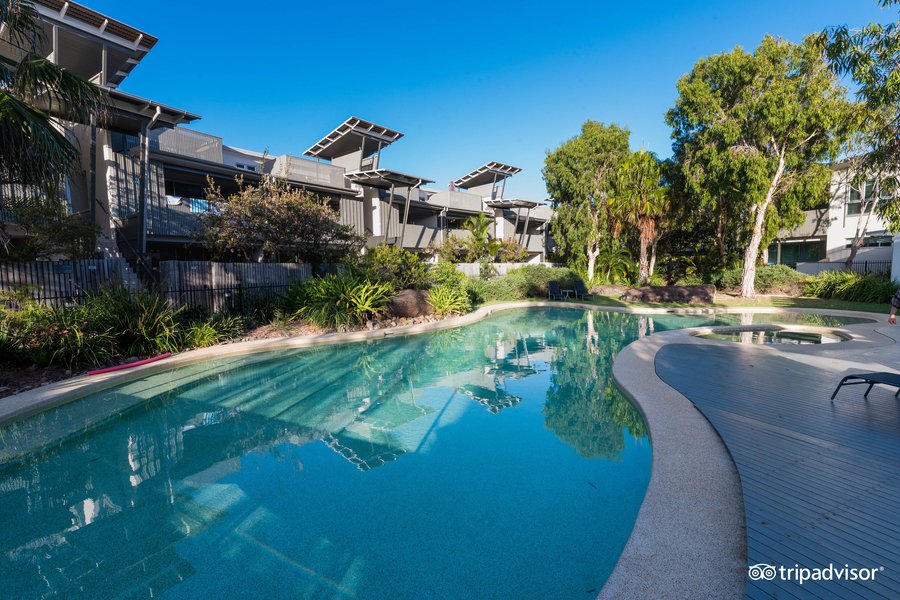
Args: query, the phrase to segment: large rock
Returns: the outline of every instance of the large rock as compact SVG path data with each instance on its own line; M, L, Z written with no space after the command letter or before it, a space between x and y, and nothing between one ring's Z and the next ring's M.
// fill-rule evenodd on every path
M430 315L433 314L433 309L427 302L428 296L428 292L424 290L404 289L395 294L391 299L389 305L389 310L394 316L411 318Z
M716 291L715 285L708 284L704 285L678 286L655 286L627 289L619 299L626 302L671 303L694 304L705 304L714 303Z
M590 288L590 293L594 295L609 296L620 296L628 290L627 286L617 285L598 285Z

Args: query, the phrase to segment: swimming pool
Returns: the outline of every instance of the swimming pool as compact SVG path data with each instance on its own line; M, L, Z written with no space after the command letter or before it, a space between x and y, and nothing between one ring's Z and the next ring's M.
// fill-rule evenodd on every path
M612 570L630 534L650 476L651 448L641 414L617 391L609 376L615 353L639 336L665 329L714 323L707 318L654 317L560 309L530 309L504 312L464 328L374 342L256 354L186 366L97 393L0 430L0 445L5 456L23 455L0 466L0 563L9 597L291 597L428 598L439 597L586 597L598 592Z

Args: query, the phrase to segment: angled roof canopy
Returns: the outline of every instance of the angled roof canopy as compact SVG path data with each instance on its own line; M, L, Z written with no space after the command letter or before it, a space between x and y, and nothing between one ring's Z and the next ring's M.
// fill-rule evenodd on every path
M492 200L486 202L487 206L494 208L525 208L530 209L540 205L540 203L533 201L517 199L507 199L505 200Z
M173 126L188 123L200 119L200 116L181 109L171 107L134 95L113 89L107 91L109 98L110 110L105 117L105 121L108 125L129 130L138 130L143 122L156 117L158 123Z
M476 169L453 182L455 186L468 189L474 187L499 181L516 174L522 170L520 168L493 161Z
M77 3L60 0L34 0L34 4L43 21L47 39L44 44L46 53L53 49L48 46L52 26L58 27L58 49L61 54L53 59L59 64L86 79L93 79L101 70L101 50L107 48L105 68L107 80L99 82L115 86L120 84L140 61L154 46L158 40L153 36Z
M318 142L305 151L304 155L330 160L334 158L348 154L363 147L363 157L366 158L378 152L379 147L384 147L403 137L402 133L387 128L355 117L351 117Z
M377 169L375 170L346 173L345 177L349 180L356 183L382 189L389 189L392 187L414 187L428 183L433 181L422 178L386 169Z

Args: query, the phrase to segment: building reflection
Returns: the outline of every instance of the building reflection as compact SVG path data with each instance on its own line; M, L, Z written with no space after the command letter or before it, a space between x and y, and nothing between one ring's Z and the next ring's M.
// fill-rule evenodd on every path
M477 404L495 416L524 402L521 394L510 391L510 384L548 387L543 411L546 427L583 456L615 461L625 447L625 433L638 438L647 435L641 417L612 384L608 371L618 350L653 326L621 315L588 313L574 320L571 313L549 311L539 320L526 312L497 316L487 325L406 338L400 343L372 343L285 353L275 358L249 357L211 374L208 369L159 376L179 381L148 403L0 468L0 512L19 517L8 521L0 537L2 561L19 572L24 589L7 590L14 597L50 595L90 596L89 590L114 590L128 596L158 595L192 575L193 567L174 550L177 542L203 531L225 516L232 501L226 495L212 502L198 500L196 492L238 473L248 456L270 454L302 470L299 456L284 456L303 446L320 442L363 473L382 467L424 447L436 428ZM36 419L80 419L75 406L70 410L45 414ZM89 400L96 403L122 401L111 390ZM4 431L4 439L15 437L16 431Z

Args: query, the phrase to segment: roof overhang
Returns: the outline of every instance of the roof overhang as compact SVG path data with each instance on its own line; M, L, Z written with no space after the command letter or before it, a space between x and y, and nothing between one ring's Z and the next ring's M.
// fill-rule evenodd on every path
M520 168L498 162L492 161L474 170L453 182L456 187L465 188L469 188L492 183L499 181L516 174L520 172Z
M487 201L486 205L493 208L505 208L503 209L522 208L531 209L541 205L538 202L518 199L510 199L506 200L495 200Z
M383 189L389 189L392 187L417 187L427 183L432 183L434 181L386 169L377 169L373 170L345 173L345 178L355 183L372 187Z
M378 151L379 147L384 147L400 139L404 134L376 124L355 117L351 117L304 152L306 156L331 160L336 157L345 155L363 147L364 157L370 156ZM373 143L366 144L367 139Z
M192 122L201 118L200 116L181 109L168 106L114 89L106 90L108 98L108 108L104 123L114 129L129 131L139 131L144 122L156 117L156 123L162 125L175 126Z
M92 40L98 49L102 46L118 48L115 61L111 54L109 66L112 72L107 73L107 82L113 85L118 85L153 47L159 41L156 37L75 2L60 0L33 0L36 9L44 22L75 32L84 40ZM73 65L61 64L71 69ZM83 48L75 52L85 52Z

